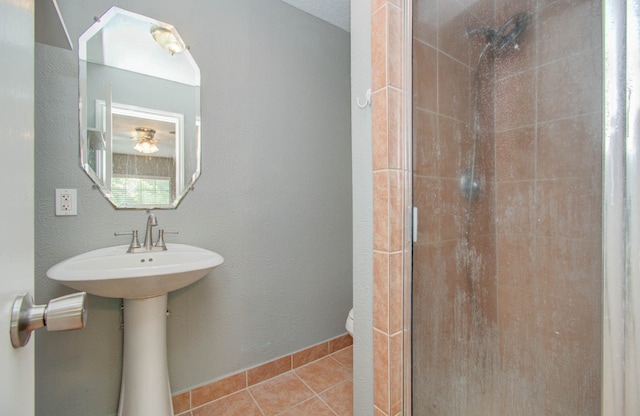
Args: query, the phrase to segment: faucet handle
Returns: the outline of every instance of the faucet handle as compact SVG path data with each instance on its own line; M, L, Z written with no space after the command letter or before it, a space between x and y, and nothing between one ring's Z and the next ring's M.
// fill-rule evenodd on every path
M129 247L127 251L127 253L131 253L135 251L137 249L141 248L141 246L138 239L138 232L137 230L133 230L129 232L115 232L113 236L131 235L132 236L132 240Z
M158 238L155 244L153 245L156 247L162 248L163 250L167 250L167 248L164 239L164 234L179 234L179 232L177 231L166 231L163 229L159 229L158 232Z

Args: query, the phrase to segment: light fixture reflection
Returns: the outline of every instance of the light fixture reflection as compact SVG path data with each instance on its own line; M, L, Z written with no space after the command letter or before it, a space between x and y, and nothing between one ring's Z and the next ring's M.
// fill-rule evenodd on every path
M137 142L133 148L137 151L146 154L150 154L155 153L159 151L159 149L156 145L157 141L154 137L156 132L154 129L146 127L137 127L134 132L132 136L132 140L136 140Z
M168 26L152 25L150 32L156 42L172 55L182 52L186 49L186 45L177 32L172 26Z
M156 144L151 144L148 142L143 142L141 143L137 143L134 147L134 149L138 151L143 153L148 154L154 153L159 151L159 149Z

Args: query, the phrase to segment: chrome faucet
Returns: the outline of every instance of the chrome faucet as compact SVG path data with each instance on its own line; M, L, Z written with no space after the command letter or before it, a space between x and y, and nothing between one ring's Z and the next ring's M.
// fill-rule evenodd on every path
M156 216L153 213L149 212L147 221L146 225L146 229L145 236L143 244L144 251L152 251L153 247L152 227L157 226L158 224Z
M158 238L155 244L153 241L152 232L153 227L157 226L158 222L156 216L152 213L148 211L148 216L146 226L144 242L141 246L138 239L138 230L133 230L129 232L117 232L113 234L117 236L124 235L132 235L132 240L127 252L130 253L134 253L158 251L163 251L167 249L164 239L164 234L178 234L178 231L167 231L160 229L158 233Z

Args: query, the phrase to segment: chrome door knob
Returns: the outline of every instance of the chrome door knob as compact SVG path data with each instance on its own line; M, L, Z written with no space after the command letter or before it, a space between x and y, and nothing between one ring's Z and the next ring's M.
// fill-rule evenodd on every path
M80 292L53 299L46 305L34 305L31 295L27 293L18 296L14 301L11 315L10 334L12 346L17 349L24 346L28 343L32 331L46 326L48 331L61 331L83 329L87 318L86 303L86 292Z

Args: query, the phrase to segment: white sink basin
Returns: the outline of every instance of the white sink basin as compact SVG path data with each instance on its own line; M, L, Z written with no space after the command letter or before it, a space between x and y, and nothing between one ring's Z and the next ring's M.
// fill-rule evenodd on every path
M136 253L127 253L127 245L104 248L92 251L67 259L50 268L46 273L48 277L69 287L96 295L113 298L140 299L163 295L191 284L208 274L214 268L223 263L223 257L212 251L184 244L167 244L167 251Z

